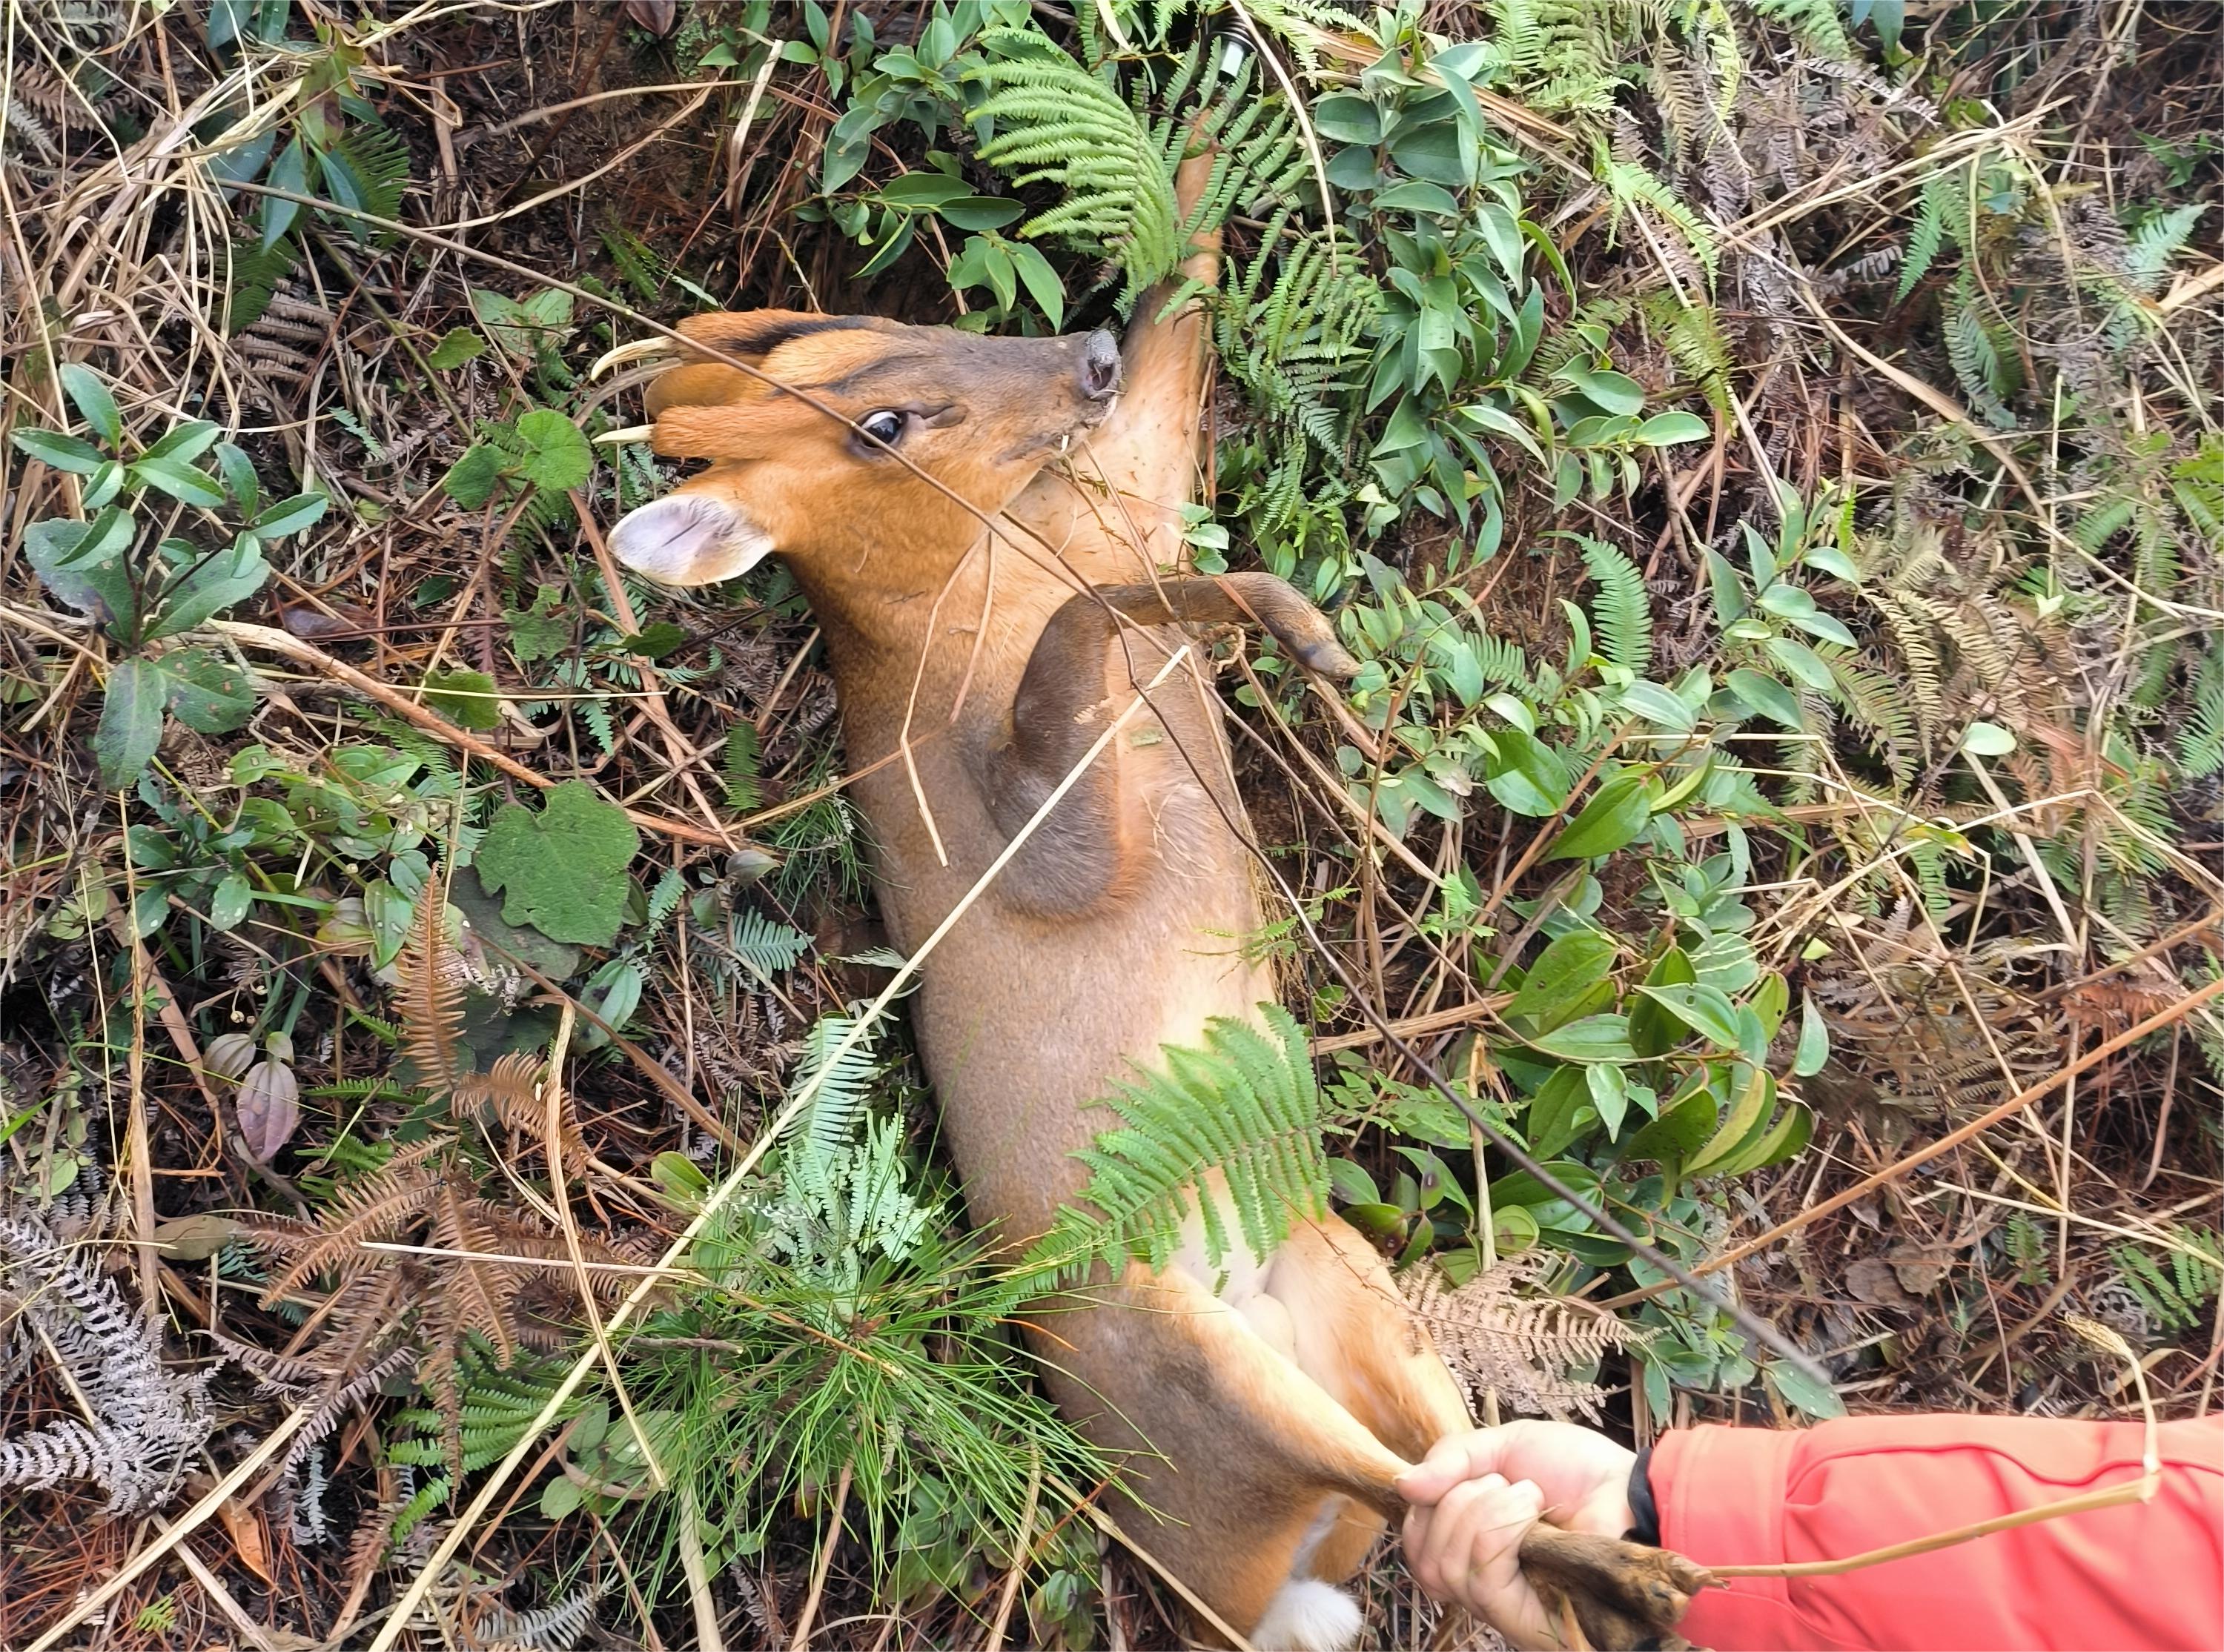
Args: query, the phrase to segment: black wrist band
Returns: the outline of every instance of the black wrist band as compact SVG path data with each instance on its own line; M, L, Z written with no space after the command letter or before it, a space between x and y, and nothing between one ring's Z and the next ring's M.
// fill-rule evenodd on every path
M1649 1478L1649 1463L1652 1448L1648 1447L1637 1453L1629 1476L1627 1496L1633 1523L1625 1535L1627 1540L1658 1548L1661 1541L1658 1510Z

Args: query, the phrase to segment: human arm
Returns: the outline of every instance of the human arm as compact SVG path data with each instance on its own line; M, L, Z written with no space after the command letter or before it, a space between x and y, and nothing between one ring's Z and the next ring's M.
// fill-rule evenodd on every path
M1958 1647L2216 1648L2224 1636L2224 1418L2161 1428L2161 1482L2154 1499L2034 1523L1949 1548L1829 1577L1739 1579L1696 1598L1682 1629L1692 1641L1717 1648ZM1705 1428L1665 1434L1651 1454L1644 1482L1659 1511L1659 1541L1703 1566L1834 1560L2138 1479L2144 1424L1944 1416L1843 1419L1803 1431ZM1449 1440L1399 1485L1412 1502L1406 1532L1416 1579L1434 1592L1463 1600L1523 1648L1558 1644L1540 1604L1519 1575L1514 1554L1532 1507L1575 1529L1604 1532L1616 1519L1633 1522L1627 1475L1635 1459L1591 1432L1561 1424L1526 1423Z

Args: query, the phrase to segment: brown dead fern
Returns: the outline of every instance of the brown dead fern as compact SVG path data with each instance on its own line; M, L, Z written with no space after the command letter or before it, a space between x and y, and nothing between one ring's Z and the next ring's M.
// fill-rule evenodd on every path
M1408 1312L1430 1332L1445 1361L1478 1403L1487 1390L1513 1410L1565 1420L1576 1413L1595 1421L1605 1390L1576 1371L1595 1365L1609 1349L1629 1345L1634 1334L1614 1317L1573 1299L1520 1294L1538 1283L1557 1259L1551 1252L1533 1251L1504 1259L1456 1288L1432 1264L1409 1270L1402 1282Z

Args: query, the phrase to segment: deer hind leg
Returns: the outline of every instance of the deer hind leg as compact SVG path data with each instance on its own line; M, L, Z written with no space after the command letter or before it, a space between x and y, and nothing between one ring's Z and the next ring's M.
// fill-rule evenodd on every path
M1155 1277L1135 1265L1118 1285L1094 1293L1080 1311L1038 1315L1036 1341L1060 1409L1107 1450L1136 1453L1123 1466L1132 1497L1110 1504L1123 1530L1232 1626L1260 1646L1327 1652L1349 1645L1361 1625L1356 1608L1320 1579L1319 1560L1350 1548L1346 1526L1362 1522L1370 1543L1395 1475L1406 1466L1277 1348L1284 1331L1224 1303L1178 1267ZM1147 1441L1130 1419L1147 1420Z

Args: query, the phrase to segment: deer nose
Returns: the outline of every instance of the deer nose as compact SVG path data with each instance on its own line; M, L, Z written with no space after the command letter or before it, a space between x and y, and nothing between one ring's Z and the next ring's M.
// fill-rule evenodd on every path
M1099 330L1090 334L1084 345L1078 378L1084 395L1092 401L1103 401L1115 394L1121 383L1121 364L1117 342L1108 331Z

